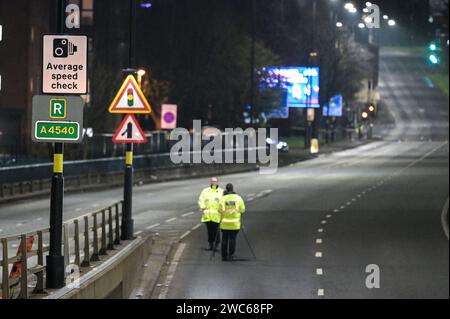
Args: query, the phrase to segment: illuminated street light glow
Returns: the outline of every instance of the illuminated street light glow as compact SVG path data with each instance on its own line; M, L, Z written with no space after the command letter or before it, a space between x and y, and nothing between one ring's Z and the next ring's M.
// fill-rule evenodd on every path
M370 2L366 2L366 7L371 7L372 5L372 3Z
M371 112L374 112L375 110L375 108L372 104L369 108L370 113Z
M346 3L344 7L345 9L349 11L353 8L354 8L354 7L353 3L349 3L351 2L347 3Z
M430 43L429 49L432 51L436 51L437 49L437 48L436 44L432 43L431 45Z
M362 114L362 118L365 119L366 119L370 116L369 115L367 112L363 112Z
M388 21L388 25L391 26L395 26L396 25L396 21L392 19Z
M363 20L367 23L372 23L373 22L373 18L369 17L367 17Z
M336 25L336 27L341 28L343 27L343 23L341 22L337 22Z
M139 69L137 72L138 75L140 76L144 76L146 73L147 72L143 69Z
M365 24L363 23L359 23L358 26L358 28L363 29L365 28Z
M389 16L387 15L383 15L383 19L386 20L390 19L389 18Z
M439 60L437 56L433 54L429 56L429 59L432 64L438 64L439 62Z

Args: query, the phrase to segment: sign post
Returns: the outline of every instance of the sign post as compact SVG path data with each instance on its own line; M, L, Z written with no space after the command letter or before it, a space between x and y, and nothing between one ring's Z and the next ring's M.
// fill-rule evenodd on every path
M67 121L66 117L76 106L72 107L67 99L64 103L58 96L45 107L47 108L48 121L33 121L34 133L33 141L38 142L44 141L54 142L53 171L51 191L50 216L50 241L49 254L46 258L46 289L57 289L65 286L65 276L64 257L62 253L63 203L64 191L63 160L64 143L71 142L81 142L82 123ZM56 29L57 35L43 35L43 49L42 90L43 94L87 94L87 37L78 35L64 35L65 7L65 0L58 0L56 11Z
M134 233L134 222L132 218L133 169L133 143L144 143L148 142L134 115L135 114L147 114L151 113L151 108L136 80L134 76L130 74L126 78L111 104L109 108L109 112L115 114L127 114L113 137L113 143L126 143L125 165L124 184L124 196L121 232L121 236L122 240L129 240L133 239Z

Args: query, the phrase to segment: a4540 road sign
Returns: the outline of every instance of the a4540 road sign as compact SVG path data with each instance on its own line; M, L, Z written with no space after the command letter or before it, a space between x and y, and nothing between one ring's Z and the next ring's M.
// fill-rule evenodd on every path
M51 142L74 143L81 143L83 138L83 111L84 103L81 97L77 96L56 96L38 95L33 97L32 122L31 138L35 142Z

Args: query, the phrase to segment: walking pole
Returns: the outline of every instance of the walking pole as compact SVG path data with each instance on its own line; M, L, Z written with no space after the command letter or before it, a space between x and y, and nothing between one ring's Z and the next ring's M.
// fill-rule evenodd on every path
M215 255L215 254L217 247L217 240L220 230L220 224L218 224L217 227L217 229L214 243L213 248L213 249L212 253L210 257L210 261L212 260Z
M246 242L247 242L247 244L253 256L254 260L256 260L257 259L252 247L244 230L244 227L241 227L242 232Z

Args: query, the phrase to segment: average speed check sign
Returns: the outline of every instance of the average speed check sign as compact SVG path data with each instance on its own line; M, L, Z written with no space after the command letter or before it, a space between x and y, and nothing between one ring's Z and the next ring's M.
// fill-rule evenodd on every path
M43 35L43 42L42 89L43 94L74 94L78 95L87 93L87 36L81 35Z

